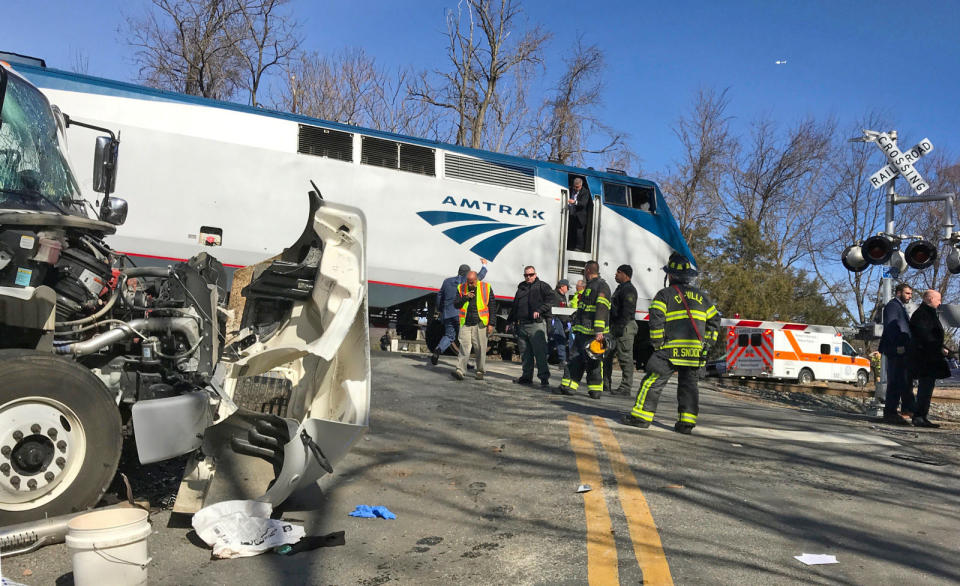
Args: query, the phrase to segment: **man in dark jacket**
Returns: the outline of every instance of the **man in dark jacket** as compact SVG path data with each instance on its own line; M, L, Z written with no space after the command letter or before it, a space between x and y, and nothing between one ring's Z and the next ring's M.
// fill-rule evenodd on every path
M615 278L618 285L612 296L610 314L611 346L604 358L604 390L609 392L612 385L612 372L614 356L618 360L622 375L620 384L612 394L630 395L635 371L634 344L638 329L636 319L637 291L632 282L632 266L624 264L618 267Z
M883 421L895 425L910 425L898 413L898 407L902 406L902 412L913 414L915 407L912 387L907 370L907 351L910 344L910 328L905 305L912 297L912 287L902 283L896 287L895 298L886 304L883 311L884 330L878 348L886 359L886 374L887 382Z
M459 321L459 308L455 304L459 295L457 287L466 281L466 276L470 269L468 265L464 264L459 267L457 275L444 280L437 294L437 309L444 327L444 334L435 348L431 358L431 363L435 365L439 362L439 356L456 340ZM487 272L486 259L481 259L482 267L478 274L478 280L483 280Z
M546 324L550 315L550 309L555 303L554 293L547 283L539 280L534 266L527 266L524 270L524 281L519 284L508 318L513 325L522 351L522 375L512 382L520 384L531 384L533 379L534 361L537 368L537 374L542 386L548 386L550 374L547 359L547 329Z
M578 251L586 251L586 239L588 234L590 222L590 213L593 205L591 194L582 179L578 177L573 180L572 190L568 198L569 219L568 234L568 248Z
M917 404L912 420L913 426L935 428L940 426L929 421L928 416L930 404L936 379L950 377L950 370L945 356L950 352L944 345L945 332L938 315L937 309L941 302L941 294L935 290L928 290L923 294L922 303L913 314L910 319L911 340L908 355L908 365L912 378L918 379Z

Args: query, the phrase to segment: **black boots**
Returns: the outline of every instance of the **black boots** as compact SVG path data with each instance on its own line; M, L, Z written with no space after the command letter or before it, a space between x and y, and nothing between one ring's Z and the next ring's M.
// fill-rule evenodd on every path
M651 422L642 419L634 416L628 413L623 416L620 420L621 425L622 424L640 428L650 428Z

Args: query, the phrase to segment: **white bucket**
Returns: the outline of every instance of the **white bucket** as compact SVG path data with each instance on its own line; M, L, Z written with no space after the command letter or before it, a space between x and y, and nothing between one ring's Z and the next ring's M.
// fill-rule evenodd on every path
M69 521L65 541L72 555L73 578L76 586L120 586L147 584L147 566L151 560L148 556L147 538L152 531L147 510L137 508L113 508L93 512L76 517Z

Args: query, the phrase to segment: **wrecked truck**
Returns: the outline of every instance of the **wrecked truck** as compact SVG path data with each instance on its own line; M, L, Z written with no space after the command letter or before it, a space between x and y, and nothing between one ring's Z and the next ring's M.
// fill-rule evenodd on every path
M199 510L221 462L230 460L231 477L263 478L248 496L278 504L293 492L328 474L367 427L370 395L369 340L366 315L365 220L360 210L325 202L314 184L306 225L296 242L276 257L242 270L229 292L225 267L208 253L164 266L138 266L108 245L109 238L125 220L127 203L111 194L116 183L119 140L107 129L71 119L7 64L0 62L0 527L80 511L96 505L114 478L125 440L133 442L141 464L190 455L177 503L183 512ZM96 205L84 198L66 155L67 128L74 126L109 134L95 138L93 189L100 197ZM260 402L253 380L270 381L279 392ZM236 474L247 463L269 474Z

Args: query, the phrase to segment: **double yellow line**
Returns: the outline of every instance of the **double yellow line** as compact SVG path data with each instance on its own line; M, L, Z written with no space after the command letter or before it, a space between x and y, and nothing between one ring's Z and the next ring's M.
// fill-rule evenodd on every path
M583 494L586 517L587 539L588 581L592 585L619 584L618 558L612 530L612 524L603 490L603 482L594 442L589 427L583 418L575 415L568 415L570 440L582 483L591 485L594 489ZM657 529L645 499L613 433L602 418L594 416L592 421L609 460L618 484L618 497L626 518L635 555L643 575L643 584L669 585L673 583Z

